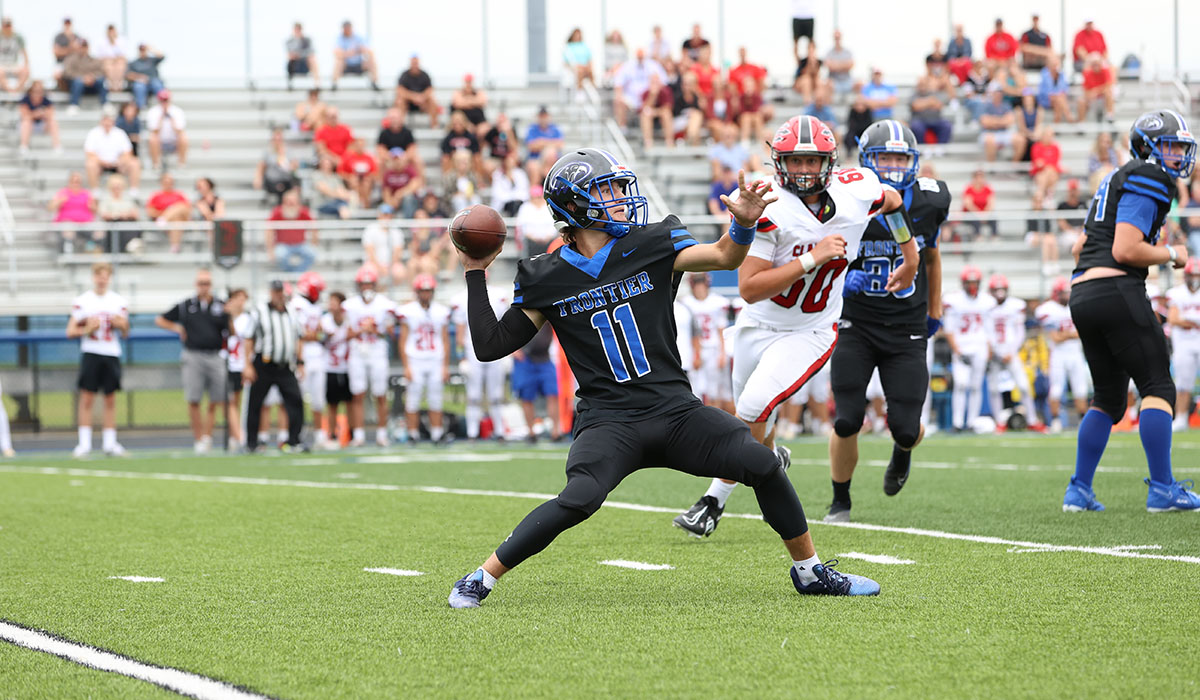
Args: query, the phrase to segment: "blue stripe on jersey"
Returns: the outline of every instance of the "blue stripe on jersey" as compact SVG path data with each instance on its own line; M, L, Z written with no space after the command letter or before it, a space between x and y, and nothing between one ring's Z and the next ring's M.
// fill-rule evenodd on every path
M1171 200L1165 194L1136 185L1126 184L1123 190L1127 193L1134 193L1147 196L1164 203L1169 204Z
M1127 189L1119 201L1116 219L1117 223L1128 223L1137 228L1146 238L1150 238L1155 232L1151 230L1158 212L1158 204L1151 196L1135 193Z
M1152 187L1154 189L1161 190L1163 194L1167 194L1169 190L1166 184L1141 175L1134 174L1127 177L1127 182L1140 184Z
M518 304L523 302L523 295L517 295L519 296L514 296L512 303Z
M594 279L598 278L614 245L620 239L612 238L590 259L567 246L560 247L560 254L562 259Z
M682 239L674 242L674 248L677 252L683 249L698 244L694 239Z
M519 283L514 282L514 290L520 290L521 287Z
M687 235L691 235L687 229L676 229L671 231L671 237L676 238Z

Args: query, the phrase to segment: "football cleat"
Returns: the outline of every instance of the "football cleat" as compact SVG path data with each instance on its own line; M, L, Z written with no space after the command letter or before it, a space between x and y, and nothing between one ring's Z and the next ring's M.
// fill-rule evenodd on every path
M1097 501L1092 488L1079 483L1072 477L1066 490L1063 501L1063 512L1105 511L1104 505Z
M1171 485L1154 482L1148 478L1143 480L1149 487L1146 505L1148 512L1155 513L1174 511L1193 511L1200 510L1200 496L1193 491L1194 487L1193 480L1176 481Z
M90 454L91 450L90 448L83 445L77 445L74 449L72 454L74 458L79 459L86 458Z
M780 465L785 472L790 468L791 462L791 450L786 446L778 443L775 448L775 453L780 463Z
M902 464L898 464L895 453L898 448L895 448L884 475L883 489L886 495L891 496L898 494L905 484L909 476L911 468L911 452L906 454L901 460Z
M714 532L723 514L723 508L718 506L716 497L705 495L687 511L677 516L673 520L674 525L683 529L691 536L698 538L709 536Z
M481 602L487 597L491 590L483 582L483 576L481 570L477 570L457 581L454 585L448 599L451 608L472 608L479 607Z
M851 574L844 574L833 569L839 562L835 559L814 566L812 572L818 579L806 584L801 582L799 575L794 564L789 571L795 588L800 594L855 596L879 595L881 589L878 583L868 578Z
M128 454L124 447L119 443L113 443L113 445L104 450L104 454L109 457L126 457Z
M851 504L846 502L834 501L829 507L826 515L824 516L823 521L831 523L846 522L850 522L850 516Z

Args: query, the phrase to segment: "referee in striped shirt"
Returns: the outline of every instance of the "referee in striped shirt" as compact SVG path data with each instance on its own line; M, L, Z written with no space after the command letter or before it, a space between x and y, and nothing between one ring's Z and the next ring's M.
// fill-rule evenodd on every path
M261 411L266 395L272 386L278 386L288 419L289 436L287 445L293 448L299 447L303 420L303 401L296 375L296 368L304 363L298 359L298 351L302 337L302 329L298 320L287 305L282 281L271 281L269 301L255 306L251 311L252 326L250 336L245 339L245 356L252 359L243 369L243 382L250 385L246 418L246 444L249 451L254 451L257 447Z

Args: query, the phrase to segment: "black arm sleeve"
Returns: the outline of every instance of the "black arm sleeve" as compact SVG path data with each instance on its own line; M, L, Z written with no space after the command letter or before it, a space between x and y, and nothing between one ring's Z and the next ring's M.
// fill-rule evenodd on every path
M489 362L500 359L522 348L534 337L538 329L529 317L521 309L510 307L501 319L497 320L489 300L484 270L470 270L465 273L468 292L468 320L475 354L480 361Z

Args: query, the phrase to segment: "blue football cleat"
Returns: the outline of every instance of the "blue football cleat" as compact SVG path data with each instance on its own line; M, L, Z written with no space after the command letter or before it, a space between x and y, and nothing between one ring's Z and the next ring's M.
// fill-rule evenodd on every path
M487 597L491 590L484 585L482 571L478 570L462 578L455 583L448 600L450 607L455 608L472 608L479 607L481 602Z
M1147 479L1143 480L1149 487L1146 505L1148 512L1155 513L1174 511L1191 511L1200 510L1200 495L1193 492L1194 486L1193 480L1176 481L1172 484L1163 484Z
M837 564L837 559L813 566L813 573L818 579L807 584L802 583L794 565L790 570L793 583L797 591L802 594L857 596L879 595L881 586L876 582L865 577L851 574L844 574L833 569Z
M1078 482L1072 476L1065 493L1062 507L1064 512L1105 511L1104 505L1097 501L1093 489Z

